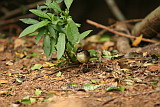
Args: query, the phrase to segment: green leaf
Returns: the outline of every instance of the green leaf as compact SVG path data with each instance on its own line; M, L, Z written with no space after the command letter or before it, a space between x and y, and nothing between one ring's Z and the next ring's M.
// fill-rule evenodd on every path
M97 80L89 80L94 84L99 84L99 81Z
M36 37L36 44L38 44L40 40L43 36L43 35L38 34Z
M58 11L61 11L61 9L57 2L55 2L51 3L52 8L51 6L51 8Z
M98 54L96 50L92 49L90 50L88 50L91 56L94 56L92 55L96 56L95 55L98 56Z
M43 42L43 46L44 52L47 57L50 56L51 52L51 41L49 35L45 35L44 38Z
M22 99L21 102L23 104L30 104L31 103L30 99Z
M67 86L68 88L73 89L78 88L78 84L76 83L68 83Z
M44 6L39 6L38 4L37 9L38 10L43 10L41 9L47 10L48 8L49 7L42 5Z
M58 24L53 28L55 29L60 33L65 33L65 29L61 26L63 25L58 25Z
M77 59L74 53L75 53L77 49L75 48L74 47L70 42L67 42L66 47L66 51L67 51L69 56L71 59L70 60L74 61L72 62L77 61Z
M65 45L66 43L65 38L65 34L61 33L59 33L59 36L57 44L57 53L58 59L60 59L64 53L65 49Z
M77 41L78 43L88 35L92 30L87 30L89 31L86 31L80 34L79 36L79 40Z
M32 70L41 69L42 68L42 64L36 64L32 67L31 68Z
M45 28L41 28L37 36L36 37L36 44L38 44L40 40L44 35L46 31L46 29Z
M68 10L69 10L70 7L73 1L74 0L64 0L64 2Z
M16 81L20 83L24 82L21 80L22 79L16 78Z
M35 24L39 22L39 21L34 19L28 18L23 18L25 19L20 19L20 21L24 22L22 23L31 24Z
M36 89L35 91L35 95L39 96L40 94L41 96L42 92L40 89Z
M78 29L78 28L75 23L72 19L69 19L68 21L68 25L66 27L66 33L68 41L69 41L73 44L75 44L78 39L79 34Z
M54 0L58 3L60 3L64 0Z
M55 15L52 13L47 13L47 14L51 19L52 22L56 21L55 20Z
M125 85L133 85L134 83L134 81L127 79L123 81L127 84Z
M109 35L104 35L100 37L99 41L104 42L112 40L111 39Z
M29 26L23 30L19 36L20 37L22 37L33 32L42 27L47 25L49 22L48 20L44 20L44 21L39 22L35 24Z
M38 52L34 52L26 56L28 58L29 57L33 57L38 56Z
M25 66L24 64L22 68L27 68L26 64Z
M160 57L160 53L157 53L156 56L159 57Z
M120 87L110 86L112 87L107 87L106 89L107 93L109 91L124 91L125 89L125 87Z
M29 11L38 16L44 18L50 19L50 18L46 13L46 12L40 10L34 9L33 9L29 10Z
M67 46L66 44L67 48L67 50L73 51L74 47L71 43L70 45L70 42L67 42ZM76 52L75 50L74 52ZM76 50L77 50L77 49L76 48Z
M53 1L51 0L46 0L45 4L47 5L51 3Z
M92 57L88 60L93 61L95 61L99 59L96 57Z
M30 98L30 102L33 103L37 102L36 101L36 98Z
M106 57L111 57L111 52L106 50L103 50L103 56Z
M101 86L102 85L96 85L86 84L83 86L83 90L84 89L87 91L92 91Z
M108 50L103 50L103 57L110 59L118 57L118 53L117 55L112 55L111 52L107 51Z
M48 29L52 37L56 39L56 33L53 26L52 25L48 25Z
M56 40L54 38L50 38L51 42L51 53L55 52L57 50L55 48L56 44Z
M31 33L27 36L34 36L38 35L38 32L34 32L32 33Z
M77 87L78 87L78 84L76 83L68 83L68 86L72 88Z
M62 72L59 72L55 75L58 77L60 77L62 74Z
M157 80L153 80L153 82L152 80L150 84L153 85L157 85L158 83L158 81Z

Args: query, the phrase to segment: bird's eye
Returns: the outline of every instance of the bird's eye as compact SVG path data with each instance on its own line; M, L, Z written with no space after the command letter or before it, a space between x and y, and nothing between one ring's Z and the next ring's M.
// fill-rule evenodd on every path
M82 48L78 48L77 51L79 53L83 51L83 49Z

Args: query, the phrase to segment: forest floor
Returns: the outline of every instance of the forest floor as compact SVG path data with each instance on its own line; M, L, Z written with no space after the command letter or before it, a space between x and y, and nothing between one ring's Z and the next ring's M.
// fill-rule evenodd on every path
M42 47L42 43L36 45L33 38L24 38L20 39L16 37L12 37L10 38L0 39L0 107L24 107L28 106L33 107L83 107L138 107L160 107L160 58L155 57L150 55L145 56L128 58L123 56L108 60L104 59L103 58L103 62L94 61L87 64L89 65L79 65L81 64L67 65L65 64L57 65L58 61L54 57L48 61L43 53ZM39 64L37 68L32 66Z

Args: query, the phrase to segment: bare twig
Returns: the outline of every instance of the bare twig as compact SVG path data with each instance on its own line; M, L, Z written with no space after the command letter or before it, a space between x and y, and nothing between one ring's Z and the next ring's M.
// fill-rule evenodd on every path
M26 15L25 15L14 18L6 20L4 20L0 21L0 26L5 25L12 23L14 23L18 21L20 20L18 19L25 18L37 17L33 14L31 13Z
M144 20L142 19L133 19L129 20L126 20L118 22L109 26L109 27L113 27L117 25L122 24L134 22L138 22Z
M129 23L142 21L144 19L129 19L131 20L126 20L117 22L107 27L112 28L116 26L116 25ZM102 35L107 31L105 29L101 30L98 34L97 32L97 35Z
M1 20L6 19L12 16L22 12L23 10L21 8L17 8L19 9L16 9L12 11L8 12L8 14L4 14L6 15L0 18ZM41 5L45 2L43 0L38 2L37 2L24 6L28 9L33 8L37 6L37 5Z
M129 38L135 39L137 37L133 36L119 32L112 29L103 25L102 25L90 20L87 20L87 24L88 23L97 27L100 28L104 29L108 31L116 34L122 36ZM142 41L144 41L152 43L159 43L157 41L149 39L142 38Z
M77 67L79 65L71 65L73 66L68 66L57 70L51 73L45 75L45 76L49 76L57 73L60 71L73 67ZM38 76L32 79L35 80L39 78L44 77L44 75L42 76Z
M113 98L111 99L110 99L104 102L102 105L103 106L115 100L117 98Z
M120 10L115 2L115 0L105 0L112 12L116 18L120 21L126 20L125 19L125 17Z

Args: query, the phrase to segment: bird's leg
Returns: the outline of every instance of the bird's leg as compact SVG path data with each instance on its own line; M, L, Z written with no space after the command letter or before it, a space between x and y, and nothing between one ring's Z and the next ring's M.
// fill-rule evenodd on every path
M84 65L86 63L82 63L80 67L80 71L83 71Z
M88 63L84 63L87 65L87 70L88 68Z
M85 72L83 73L88 72L88 63L83 63L82 65L81 63L80 70L80 71Z

